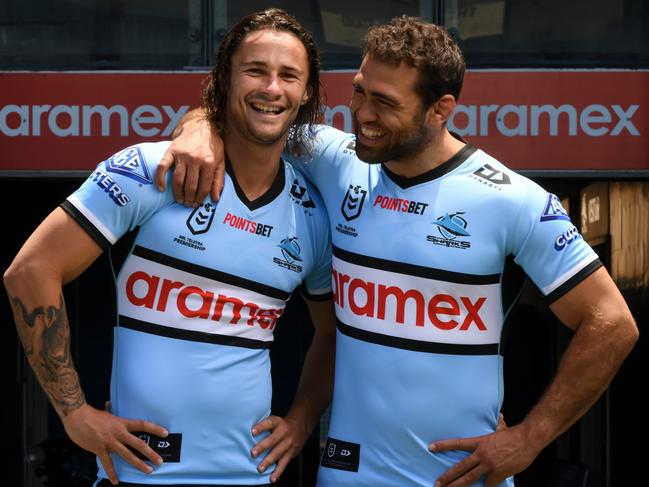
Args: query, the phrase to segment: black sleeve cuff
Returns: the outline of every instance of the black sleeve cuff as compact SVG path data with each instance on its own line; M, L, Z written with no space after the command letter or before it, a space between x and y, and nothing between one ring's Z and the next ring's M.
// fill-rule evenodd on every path
M112 245L110 242L78 209L67 200L59 205L68 214L84 229L103 250L108 250Z
M603 266L603 264L599 258L587 265L570 278L564 283L545 297L548 305L551 304L563 296L569 291L581 282L596 270Z

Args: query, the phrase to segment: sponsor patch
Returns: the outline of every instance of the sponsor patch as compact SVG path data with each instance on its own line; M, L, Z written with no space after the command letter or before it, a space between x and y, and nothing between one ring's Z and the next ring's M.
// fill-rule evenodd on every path
M583 238L575 226L573 226L565 232L558 236L555 241L554 246L555 250L561 251L567 246L577 240Z
M182 437L182 433L171 433L165 438L159 437L150 433L142 432L133 432L132 434L144 441L148 446L161 456L164 463L176 463L180 462L181 453ZM133 448L129 447L130 450L139 458L146 461L150 461L149 459Z
M290 195L292 200L297 204L303 207L305 213L312 215L312 209L316 207L315 203L312 200L309 195L306 187L300 185L297 177L293 182L290 191Z
M123 207L130 201L129 197L121 188L109 175L98 169L96 169L90 177L91 180L96 183L98 187L102 189L117 205Z
M347 471L358 472L360 460L360 444L353 443L340 440L334 438L328 437L322 458L321 465L325 467Z
M556 220L563 220L570 221L567 211L563 207L559 199L555 194L549 193L547 197L546 203L542 214L540 218L541 222Z
M105 162L106 171L123 175L142 184L152 184L152 179L141 150L137 147L130 147L114 155Z

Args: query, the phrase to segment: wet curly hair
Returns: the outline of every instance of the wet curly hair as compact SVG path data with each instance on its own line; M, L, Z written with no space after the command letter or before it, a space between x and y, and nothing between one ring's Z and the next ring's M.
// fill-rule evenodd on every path
M323 121L323 109L321 103L319 70L320 66L319 53L312 36L297 20L282 9L272 8L243 17L227 34L219 47L216 64L203 84L202 107L205 116L221 133L226 123L226 112L230 83L232 57L248 33L263 30L269 30L292 33L304 44L307 55L309 67L308 89L311 95L308 101L300 107L296 118L289 130L287 148L293 155L301 155L309 152L315 137L315 125Z
M443 27L425 22L415 17L402 16L394 18L388 24L375 26L368 30L363 43L363 55L391 65L397 66L403 62L419 70L419 78L416 89L425 109L445 94L452 94L457 101L461 91L465 70L465 60L459 47Z

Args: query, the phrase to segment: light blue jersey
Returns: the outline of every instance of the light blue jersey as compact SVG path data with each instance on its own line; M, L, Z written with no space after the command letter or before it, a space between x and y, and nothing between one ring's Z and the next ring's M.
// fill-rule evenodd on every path
M335 386L329 435L318 474L318 487L359 487L432 486L436 478L469 453L456 451L431 454L426 447L434 440L479 436L495 431L503 397L501 342L504 315L502 293L506 260L510 255L552 303L601 265L597 255L582 239L556 197L468 144L451 159L429 172L410 179L400 177L379 164L365 164L355 156L354 137L329 127L319 130L314 159L302 167L320 190L330 217L333 248L333 285L338 323ZM511 478L502 485L513 485Z
M256 469L260 460L252 458L249 451L260 438L253 438L250 427L269 415L272 391L268 349L273 339L273 331L292 292L303 283L303 292L314 300L331 296L331 255L327 217L320 197L290 165L282 162L276 180L266 194L250 203L228 170L222 195L217 203L208 198L197 210L173 203L171 192L159 193L151 181L168 142L136 145L120 152L99 165L92 175L62 206L103 248L108 248L127 232L139 227L135 243L118 276L117 289L119 323L115 330L111 394L113 412L122 417L147 420L167 428L173 434L168 441L150 439L157 448L174 450L151 475L143 474L113 454L119 480L131 483L245 485L268 484L272 469L260 475ZM99 477L107 477L100 465Z

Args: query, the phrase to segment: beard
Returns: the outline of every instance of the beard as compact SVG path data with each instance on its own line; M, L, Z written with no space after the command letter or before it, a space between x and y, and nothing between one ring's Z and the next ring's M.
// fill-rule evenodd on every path
M358 133L360 125L354 115L354 123L356 139L356 144L355 148L357 157L363 161L371 164L408 159L423 149L428 143L432 137L428 128L424 120L423 114L420 114L409 126L403 128L397 132L391 132L391 138L384 146L378 147L370 147L359 141Z

